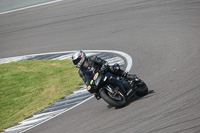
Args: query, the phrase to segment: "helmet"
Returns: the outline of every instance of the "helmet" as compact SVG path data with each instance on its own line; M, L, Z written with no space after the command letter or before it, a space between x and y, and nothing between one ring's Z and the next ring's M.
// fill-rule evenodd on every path
M74 64L77 68L80 68L81 66L84 62L86 58L86 55L83 51L79 50L75 52L72 56L72 60Z

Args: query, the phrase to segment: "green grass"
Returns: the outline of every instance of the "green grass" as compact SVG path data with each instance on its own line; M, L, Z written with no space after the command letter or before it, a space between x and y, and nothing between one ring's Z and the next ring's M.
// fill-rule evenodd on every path
M71 94L74 90L79 89L83 82L81 78L79 78L78 71L74 66L71 61L45 60L36 61L38 60L33 60L31 61L13 62L4 64L0 64L0 132L7 128L18 124L19 122L32 116L32 115L41 111L45 108L51 105L55 102L63 98L67 95Z

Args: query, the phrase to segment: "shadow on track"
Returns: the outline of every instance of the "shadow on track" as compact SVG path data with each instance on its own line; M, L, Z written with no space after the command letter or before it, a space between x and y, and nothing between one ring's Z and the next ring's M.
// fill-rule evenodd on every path
M127 100L127 105L126 106L130 105L131 103L137 100L140 100L145 99L151 97L152 97L155 92L154 90L149 90L147 95L142 97L136 96L136 95L132 97L132 98ZM114 107L110 105L107 106L109 110L111 108L119 109L121 108Z

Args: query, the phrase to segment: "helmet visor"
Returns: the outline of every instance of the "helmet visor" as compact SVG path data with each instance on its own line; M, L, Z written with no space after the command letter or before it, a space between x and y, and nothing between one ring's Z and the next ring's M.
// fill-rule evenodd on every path
M76 58L78 59L73 60L74 65L76 65L80 62L81 58Z

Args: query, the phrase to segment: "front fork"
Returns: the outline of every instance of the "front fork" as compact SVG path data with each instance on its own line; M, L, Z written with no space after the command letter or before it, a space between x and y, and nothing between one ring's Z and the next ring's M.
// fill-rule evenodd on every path
M108 85L106 87L107 91L111 93L111 94L115 96L117 94L115 90L111 87Z
M117 94L117 93L121 95L121 96L125 98L124 93L123 95L121 91L120 93L119 86L118 88L114 90L113 88L108 85L107 85L106 89L112 94L114 95L112 96L116 96Z

